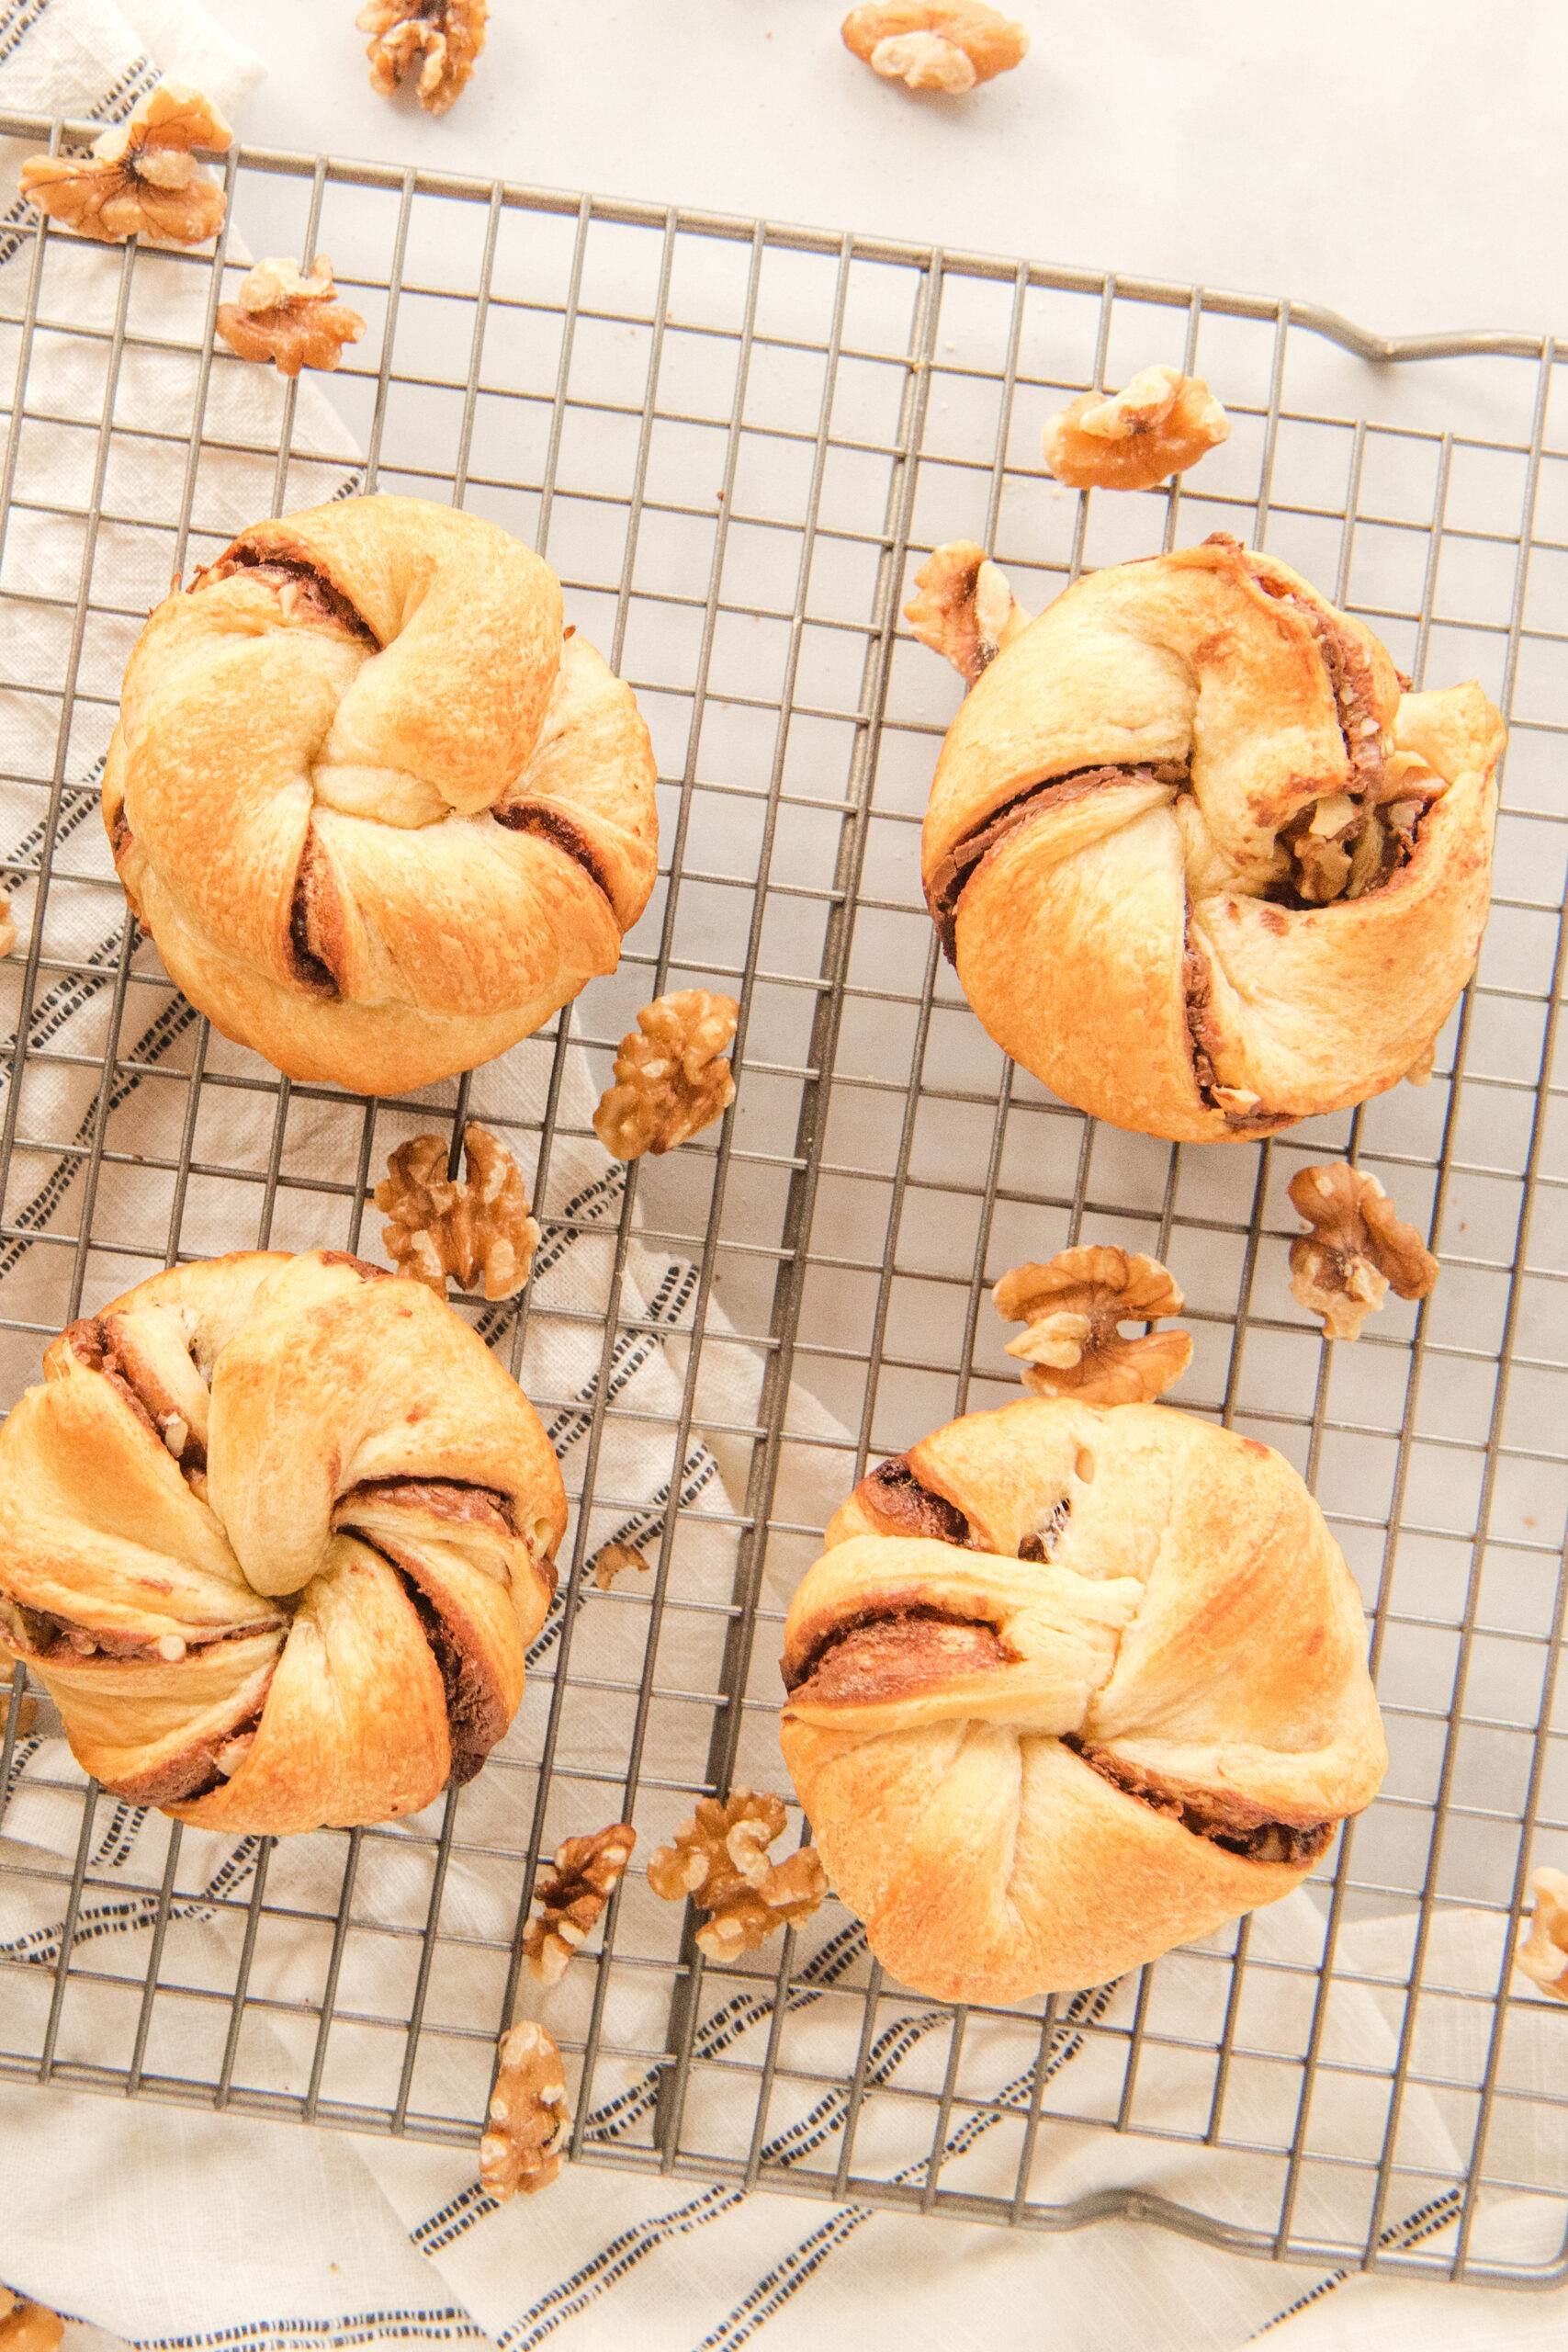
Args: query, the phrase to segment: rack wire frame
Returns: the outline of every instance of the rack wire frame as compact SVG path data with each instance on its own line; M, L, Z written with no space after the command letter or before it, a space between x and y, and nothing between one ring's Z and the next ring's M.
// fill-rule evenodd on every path
M740 1001L738 1108L668 1169L632 1168L615 1210L609 1309L570 1481L574 1528L527 1768L514 1770L526 1827L489 1845L464 1830L465 1796L398 1827L429 1866L429 1903L417 1932L367 1912L378 1847L392 1832L320 1833L340 1857L318 1979L307 1993L262 1996L252 1965L273 1922L296 1919L263 1840L231 1883L201 1889L207 1915L233 1928L231 1979L219 1992L181 1973L175 1932L189 1896L179 1829L129 1892L115 1805L79 1777L52 1783L80 1811L75 1850L55 1869L5 1838L28 1754L19 1680L0 1749L0 1881L52 1885L59 1931L40 1952L0 1951L14 2024L0 2024L0 2074L460 2143L479 2129L491 2050L521 1986L521 1933L535 1872L558 1835L616 1805L671 1821L773 1755L783 1582L811 1556L815 1529L780 1504L786 1459L816 1452L842 1489L930 1426L1010 1393L984 1291L1006 1264L1077 1240L1116 1238L1173 1261L1193 1298L1194 1394L1179 1401L1280 1445L1317 1491L1360 1579L1397 1769L1376 1808L1348 1828L1314 1881L1321 1940L1306 1960L1254 1950L1246 1921L1204 1945L1213 2014L1190 2025L1161 2007L1159 1965L1109 1993L1032 2004L1013 2019L1033 2058L1010 2082L977 2081L970 2054L1002 2014L923 2003L926 2075L900 2079L910 2004L884 1980L842 1914L727 1969L703 1960L689 1926L639 1934L632 1880L576 1964L592 1995L575 2036L573 2158L807 2196L1052 2230L1139 2217L1244 2253L1501 2284L1568 2278L1566 2094L1511 2064L1520 2011L1508 1962L1532 1865L1568 1859L1568 1748L1555 1669L1565 1618L1560 1287L1568 1274L1558 1021L1562 989L1564 797L1551 773L1568 727L1568 442L1550 336L1377 338L1312 307L510 186L249 149L224 158L232 222L265 222L269 250L333 250L344 295L372 320L329 389L344 420L343 480L468 503L514 524L562 572L570 608L639 691L661 752L662 884L620 973L538 1044L549 1061L542 1114L512 1141L533 1148L536 1199L570 1125L563 1090L571 1043L603 1060L626 1010L684 978L732 986ZM1435 1084L1223 1155L1099 1131L989 1051L942 967L918 895L917 835L951 691L899 633L908 573L931 544L961 533L982 540L1036 603L1087 567L1227 526L1312 571L1337 601L1369 617L1418 684L1478 668L1515 729L1499 836L1496 909L1478 974L1444 1037ZM0 864L8 897L33 888L0 1131L0 1251L46 1250L51 1312L0 1316L14 1390L39 1344L115 1284L190 1256L186 1205L203 1184L250 1185L257 1214L230 1247L293 1238L367 1248L367 1204L388 1116L429 1103L358 1105L357 1175L330 1180L291 1156L300 1106L341 1105L243 1056L227 1057L204 1020L180 1032L183 1062L164 1049L178 1001L118 904L112 877L68 863L112 718L93 649L128 643L141 614L99 582L101 540L143 534L182 571L228 532L205 526L208 468L226 458L269 468L273 512L333 458L295 448L299 390L281 393L274 446L240 446L210 423L217 305L239 268L225 229L211 254L119 256L110 315L96 324L51 309L51 262L79 242L30 218L6 230L0 320L14 361L0 531L47 512L25 464L26 434L62 336L102 366L85 495L51 503L80 534L74 583L42 593L0 569L0 611L55 611L63 628L59 672L39 684L0 654L0 695L41 699L53 718L50 761L2 780L37 797L36 841ZM678 1406L657 1417L671 1471L648 1594L598 1596L644 1625L626 1735L596 1771L565 1760L562 1726L594 1681L582 1606L590 1592L590 1508L641 1506L596 1484L626 1339L653 1328L624 1286L634 1244L686 1268ZM1283 1180L1310 1155L1348 1154L1426 1210L1445 1283L1346 1361L1285 1305ZM1054 492L1033 425L1088 385L1121 380L1146 357L1207 366L1236 433L1190 482L1132 500ZM1052 2195L1052 2147L1068 2123L1258 2160L1253 2188L1205 2206L1123 2183ZM142 272L188 272L205 316L178 348L191 364L189 417L129 425L118 412L122 374L170 346L138 322ZM720 1604L682 1595L681 1479L705 1430L745 1473L704 1511L734 1536L733 1584ZM162 1249L141 1249L94 1222L109 1175L139 1158L167 1181ZM157 1080L185 1090L178 1150L161 1166L119 1146L127 1094ZM1490 1991L1429 1973L1437 1935L1458 1910L1490 1914L1500 1957ZM1325 2087L1359 2075L1383 2104L1376 2148L1336 2154L1314 2138ZM51 949L50 893L65 883L106 893L106 952L85 968ZM204 1109L216 1096L271 1108L263 1165L221 1165L202 1155ZM418 1955L386 2016L347 2005L355 1939L400 1937ZM728 1427L698 1416L705 1357L743 1340L761 1363L754 1408ZM510 1932L464 1933L444 1916L449 1871L493 1861L510 1901ZM1348 1984L1393 1999L1386 2064L1336 2050L1331 2004ZM73 1140L28 1125L28 1071L80 1069L90 1114ZM1266 2146L1226 2120L1246 2070L1263 2063L1290 2083L1288 2128ZM72 2054L73 2003L110 1983L127 1998L123 2054L112 2064ZM671 1693L657 1679L661 1633L684 1613L713 1622L713 1674ZM334 2049L350 2032L395 2045L389 2095L379 2102L334 2095ZM159 2063L161 2021L205 2005L222 2026L217 2062L194 2075ZM181 469L177 513L118 498L116 466L129 439ZM930 2121L929 2153L893 2170L861 2153L879 2100ZM444 1950L457 1941L493 1962L493 2014L444 2014ZM146 1964L107 1971L84 1922L103 1894L135 1908ZM1444 2078L1423 2053L1422 2022L1438 2006L1481 2020L1474 2064ZM247 2074L255 2019L307 2030L306 2063L283 2089ZM1290 1980L1303 2030L1284 2051L1249 2044L1248 1988ZM100 1048L73 1055L39 1011L66 980L104 1009ZM853 2064L823 2068L794 2041L795 2021L831 1996L849 2018ZM1342 1957L1360 1923L1396 1911L1409 1929L1396 1982ZM1113 2095L1091 2115L1056 2105L1066 2060L1083 2047L1111 2054ZM1401 2128L1412 2101L1438 2100L1455 2137L1452 2167L1407 2154ZM1010 2189L954 2187L963 2156L995 2126L1013 2134ZM1528 2259L1474 2243L1500 2198L1546 2213ZM438 2043L470 2059L471 2097L422 2104L421 2052ZM652 1984L664 2028L647 2041L617 2029L616 1982ZM1147 2097L1173 2063L1199 2069L1199 2110L1174 2124ZM671 1767L660 1729L672 1704L697 1711L705 1758ZM455 1141L468 1113L490 1117L486 1071L438 1091ZM97 127L0 116L0 137L68 144ZM625 2132L604 2083L630 2065L655 2086ZM1544 2119L1536 2170L1512 2170L1515 2117ZM698 2118L719 2080L739 2140L720 2147ZM1382 363L1438 360L1429 390L1394 386ZM1325 2226L1313 2182L1331 2174L1350 2218ZM520 1364L531 1305L506 1336Z

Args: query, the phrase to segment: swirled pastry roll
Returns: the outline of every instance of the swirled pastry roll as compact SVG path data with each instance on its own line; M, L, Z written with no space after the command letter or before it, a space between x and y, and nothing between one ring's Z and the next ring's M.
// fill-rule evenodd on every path
M889 1971L920 1993L961 2000L1010 2001L1098 1984L1293 1889L1324 1854L1341 1821L1371 1801L1388 1764L1356 1587L1314 1500L1287 1462L1259 1442L1164 1408L1029 1400L952 1423L865 1479L827 1530L827 1553L806 1575L786 1619L783 1751L830 1881Z
M0 1432L0 1649L26 1661L55 1699L76 1759L109 1791L204 1826L265 1835L381 1820L421 1809L451 1780L468 1780L513 1719L523 1690L525 1651L548 1611L567 1506L558 1466L532 1407L475 1333L429 1291L340 1253L247 1252L162 1272L63 1333L46 1353L44 1384L25 1392Z
M1219 537L1198 547L1087 576L1028 625L1016 610L948 733L933 783L921 850L926 898L970 1003L995 1041L1066 1101L1122 1127L1184 1141L1260 1136L1382 1092L1424 1060L1473 967L1486 918L1502 720L1476 684L1410 693L1378 639L1282 563Z
M475 1066L533 1032L595 975L615 969L622 936L645 908L656 872L655 769L648 733L630 692L581 638L563 632L559 582L538 556L484 519L408 498L374 495L259 524L155 608L130 657L103 786L103 810L122 886L179 987L223 1031L293 1077L391 1093Z

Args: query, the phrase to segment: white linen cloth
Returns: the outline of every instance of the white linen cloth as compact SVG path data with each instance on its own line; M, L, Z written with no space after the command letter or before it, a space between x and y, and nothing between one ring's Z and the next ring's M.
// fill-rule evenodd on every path
M769 2345L1049 2343L1063 2352L1222 2352L1269 2331L1280 2346L1561 2344L1568 2299L1430 2289L1258 2265L1124 2221L1058 2238L575 2165L547 2194L498 2209L478 2189L473 2152L9 2085L0 2086L0 2278L68 2314L77 2352L101 2334L150 2347L338 2346L399 2337L717 2352L766 2330ZM94 1229L161 1249L171 1199L154 1163L179 1159L186 1087L123 1077L106 1112L92 1059L105 1051L121 918L109 880L95 784L134 612L163 591L156 524L177 512L187 452L179 434L125 455L96 548L98 594L128 612L124 631L90 630L77 684L90 697L66 758L61 863L45 907L45 952L76 968L42 976L38 1004L53 1041L84 1058L35 1070L21 1102L7 1221L39 1236L77 1230L76 1167L47 1146L109 1125ZM655 1544L673 1486L685 1504L671 1564L671 1593L723 1606L730 1589L737 1463L702 1426L750 1419L761 1369L712 1310L688 1448L677 1465L657 1424L680 1407L694 1271L633 1240L619 1304L623 1321L586 1550L615 1535ZM196 81L231 116L260 69L186 0L0 0L0 103L117 119L160 77ZM522 1379L533 1396L567 1401L546 1417L575 1491L598 1382L623 1180L581 1136L592 1091L581 1056L568 1054ZM1131 2019L1127 1984L1063 2004L1052 2092L1071 2117L1041 2130L1031 2188L1054 2202L1125 2184L1240 2218L1252 2211L1247 2157L1097 2127L1117 2049L1074 2026ZM82 559L81 532L44 507L89 503L107 346L50 325L36 342L4 580L73 599ZM0 1974L0 2004L48 2002L62 1925L58 1882L26 1877L27 1859L71 1860L80 1826L68 1753L48 1722L17 1749L0 1901L0 1946L39 1968ZM1312 2146L1325 2155L1375 2154L1383 2122L1377 2073L1393 2062L1404 1926L1347 1929L1323 2059L1371 2071L1323 2076ZM166 1830L160 1817L106 1804L78 1935L107 1978L141 1983ZM283 388L270 369L222 368L207 387L206 433L229 452L200 472L199 528L225 534L267 509ZM256 1842L186 1833L164 1973L215 1991L232 1984L243 1917L210 1903L251 1883ZM254 1242L265 1213L275 1246L344 1246L348 1197L227 1180L192 1182L179 1246L212 1251ZM572 1777L617 1768L625 1724L610 1701L577 1691L560 1717L561 1804L544 1842L608 1819L615 1787ZM549 1700L550 1628L517 1725L463 1803L467 1833L515 1818ZM355 1106L296 1099L288 1107L281 1168L352 1188L362 1146ZM275 1139L275 1099L235 1088L205 1092L197 1161L260 1175ZM426 1819L365 1846L357 1904L389 1924L420 1925L429 1884L417 1855ZM126 350L116 395L116 424L190 420L197 377L187 351ZM143 945L133 965L119 1052L148 1069L186 1068L195 1020L182 1001L136 989L156 961ZM334 413L306 379L298 395L291 504L353 488L355 458ZM945 2062L947 2018L913 1999L897 2006L873 2052L876 2080L929 2087ZM504 1133L538 1127L551 1050L535 1042L480 1074L474 1109ZM55 685L70 662L69 614L43 603L6 606L6 675ZM305 1915L333 1909L343 1842L297 1839L273 1852L268 1899ZM296 2094L310 2066L314 2025L282 2007L243 2042L243 2081ZM0 1292L9 1317L56 1328L62 1258L48 1241L0 1248ZM120 258L61 244L49 317L111 326ZM943 2186L1010 2192L1017 2145L987 2117L953 2117ZM156 2009L146 2064L210 2081L229 2012ZM136 285L170 344L199 342L206 279L175 262L142 257ZM768 2120L772 2154L831 2155L844 2109L782 2079ZM47 699L0 689L0 769L48 778L56 748ZM1037 2037L1016 2025L972 2020L966 2050L996 2097L1026 2102ZM74 1984L62 2054L123 2066L123 1997ZM446 1917L504 1939L517 1890L455 1851ZM1236 2068L1228 2121L1265 2141L1288 2132L1295 2073ZM704 1689L724 1620L674 1610L660 1637L660 1679ZM1438 1921L1445 1981L1479 1989L1496 1978L1498 1923L1461 1914ZM919 2179L931 2108L919 2109L912 2136L868 2103L856 2162L890 2178ZM1321 1940L1321 1916L1302 1894L1257 1919L1253 1955L1309 1966ZM1253 2044L1299 2049L1303 1974L1254 1971ZM605 1680L638 1674L645 1619L613 1595L593 1600L594 1663ZM1548 2111L1503 2107L1494 2130L1520 2135L1506 2168L1522 2179L1568 2178ZM609 2139L649 2110L655 2072L624 2064L595 2081L589 2136ZM327 2096L384 2101L385 2041L337 2029ZM807 1990L791 2007L792 2064L842 2073L845 2026ZM258 1945L251 1990L283 2003L316 1983L306 1930ZM759 1992L707 2003L703 2031L754 2063L768 2037L767 1977ZM1440 2177L1456 2161L1441 2101L1419 2089L1406 2102L1401 2156ZM396 2015L400 1991L385 1943L346 1954L338 2007ZM419 2080L432 2109L469 2099L489 2046L436 2041ZM801 1939L812 1984L858 1981L860 1934L829 1909ZM605 2020L612 2045L662 2048L661 1981L649 1971L643 1996L616 1987ZM820 1525L835 1474L807 1456L786 1462L782 1515ZM668 1954L679 1923L632 1872L623 1903L629 1933ZM707 1722L694 1710L660 1731L660 1770L702 1778ZM0 785L0 840L15 858L37 849L38 791ZM0 332L14 360L24 265L4 259L15 182L0 187ZM541 2012L569 2043L586 2028L593 1972L580 1962ZM710 2145L743 2154L750 2102L728 2116L703 2074L692 2085ZM1427 2071L1440 2075L1444 2035L1460 2061L1478 2011L1428 2001ZM489 2016L495 1984L481 1960L444 1991L445 2015ZM1391 2206L1390 2243L1439 2242L1449 2205ZM1515 2251L1538 2206L1489 2205L1476 2246ZM1161 1998L1201 2007L1214 1973L1181 1956L1161 1969ZM88 1306L149 1269L101 1249L84 1268ZM14 1025L35 889L6 884L23 947L0 971ZM660 1792L639 1802L640 1860L686 1805ZM1343 2224L1335 2174L1308 2176L1302 2217ZM1185 2086L1176 2072L1142 2116L1183 2130ZM38 1340L5 1341L8 1384L34 1375ZM756 1738L740 1776L778 1785L778 1758ZM381 1115L372 1174L417 1119ZM212 1038L207 1069L243 1076L247 1058ZM512 1318L496 1310L480 1326L503 1341ZM801 1399L793 1425L830 1430Z

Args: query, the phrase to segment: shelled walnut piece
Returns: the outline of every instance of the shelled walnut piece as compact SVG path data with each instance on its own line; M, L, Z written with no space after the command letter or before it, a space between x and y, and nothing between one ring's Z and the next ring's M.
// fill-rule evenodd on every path
M224 220L227 198L223 189L200 173L192 151L225 152L232 140L231 129L208 99L190 86L169 82L141 101L125 122L102 132L86 156L32 155L21 166L20 191L37 209L91 239L118 243L141 232L158 243L195 244L215 236Z
M517 2193L532 2194L551 2185L559 2175L562 2147L570 2120L560 2052L547 2028L525 2019L513 2025L499 2042L500 2069L489 2107L490 2126L480 2140L480 2182L496 2200L505 2202Z
M650 1564L636 1547L623 1543L612 1542L603 1546L595 1557L593 1565L594 1582L599 1589L607 1591L612 1589L618 1575L626 1570L634 1570L641 1575L650 1573Z
M60 2317L46 2306L17 2298L7 2289L0 2285L0 2352L55 2352L62 2338L63 2324Z
M1322 1318L1327 1338L1355 1340L1368 1314L1380 1309L1390 1287L1408 1301L1427 1296L1438 1278L1438 1261L1426 1248L1415 1227L1402 1221L1376 1179L1342 1162L1300 1170L1289 1185L1290 1199L1313 1229L1297 1237L1291 1246L1292 1294L1301 1306Z
M380 95L391 96L400 83L418 64L417 95L421 107L437 116L448 110L465 87L485 42L488 0L368 0L355 20L357 28L373 35L367 49L372 87Z
M389 1176L376 1186L375 1203L389 1217L382 1238L400 1275L411 1276L445 1298L449 1274L467 1292L482 1285L485 1298L495 1301L513 1295L524 1287L540 1236L515 1160L497 1137L474 1121L464 1127L464 1177L459 1181L447 1175L448 1138L438 1135L421 1135L400 1146L389 1159Z
M1179 1380L1190 1362L1193 1342L1185 1331L1153 1332L1124 1340L1118 1329L1123 1320L1151 1321L1181 1312L1185 1297L1165 1267L1145 1255L1131 1255L1117 1247L1070 1248L1045 1264L1025 1264L1004 1274L993 1290L993 1303L1004 1321L1024 1321L1028 1328L1005 1351L1025 1361L1022 1384L1034 1394L1101 1406L1150 1401Z
M522 1946L532 1976L548 1986L559 1983L574 1952L581 1948L600 1919L628 1863L637 1839L632 1825L620 1822L593 1834L567 1839L556 1850L552 1868L542 1876L536 1889Z
M847 47L884 78L902 80L910 89L935 89L958 96L1019 64L1030 47L1025 27L976 0L947 0L947 5L919 5L919 0L875 0L852 11L844 20L840 33Z
M657 1897L675 1903L689 1894L712 1915L696 1932L696 1943L711 1958L724 1960L760 1947L779 1927L796 1924L816 1911L829 1889L815 1847L801 1848L775 1865L767 1851L785 1828L785 1807L778 1796L738 1787L725 1803L708 1797L699 1801L694 1815L678 1826L674 1846L656 1849L648 1866L648 1883Z
M1209 449L1228 438L1231 428L1225 411L1202 379L1188 378L1172 366L1156 365L1139 371L1118 395L1094 391L1079 396L1065 412L1048 419L1042 434L1045 461L1058 481L1072 488L1103 487L1134 490L1146 488L1194 465Z
M592 1117L596 1134L612 1157L629 1161L649 1151L664 1154L720 1118L736 1096L733 1074L725 1054L736 1030L739 1009L734 998L692 988L659 998L637 1012L638 1030L626 1034L614 1064L615 1084L604 1091Z
M317 254L309 277L301 276L294 257L267 259L251 270L240 286L236 301L220 306L216 319L217 331L243 360L257 362L272 359L280 374L296 377L303 367L328 372L337 368L344 345L358 341L367 328L363 316L338 300L329 255Z
M1517 1945L1514 1964L1541 1989L1558 2000L1568 2004L1568 1873L1545 1866L1531 1872L1530 1887L1536 1900L1528 1936Z
M947 660L972 685L1031 618L1014 598L1007 576L976 543L962 540L939 546L914 576L918 594L903 609L915 639Z

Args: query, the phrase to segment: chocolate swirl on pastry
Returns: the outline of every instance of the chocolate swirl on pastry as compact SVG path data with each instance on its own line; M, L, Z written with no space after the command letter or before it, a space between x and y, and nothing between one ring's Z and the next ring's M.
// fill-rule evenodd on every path
M27 1391L0 1433L0 1648L27 1659L52 1693L77 1760L109 1791L205 1826L266 1834L394 1817L427 1805L447 1781L469 1779L511 1722L522 1692L525 1652L549 1609L566 1509L558 1471L533 1409L471 1329L427 1291L337 1250L305 1254L246 1253L170 1270L69 1328L47 1352L44 1385Z
M1369 1804L1387 1766L1359 1595L1317 1507L1291 1466L1263 1444L1165 1408L1032 1399L950 1424L912 1448L908 1465L919 1486L939 1487L970 1532L964 1543L890 1528L875 1473L840 1510L791 1607L785 1631L782 1748L829 1877L886 1969L918 1992L960 2000L1009 2001L1100 1983L1294 1887L1325 1851L1341 1820Z
M482 518L410 498L348 499L255 526L154 609L129 661L102 791L105 820L124 891L179 987L229 1036L255 1048L288 1075L389 1095L475 1066L535 1031L596 974L611 972L651 892L657 866L656 775L648 731L630 692L562 617L560 582L537 555Z
M931 912L972 1006L994 1040L1064 1099L1116 1125L1182 1141L1254 1136L1367 1100L1420 1065L1472 968L1486 916L1502 721L1476 684L1414 694L1373 634L1280 561L1218 534L1201 546L1088 575L1010 638L975 682L943 743L924 826L921 868Z

